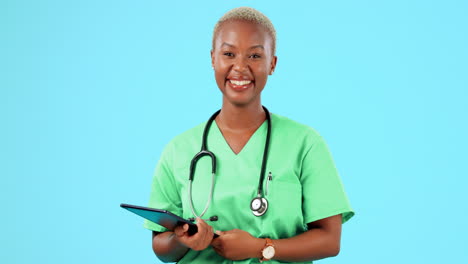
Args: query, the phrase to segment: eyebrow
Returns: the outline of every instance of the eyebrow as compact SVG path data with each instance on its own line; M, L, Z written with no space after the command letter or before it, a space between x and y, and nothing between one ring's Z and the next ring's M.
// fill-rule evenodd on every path
M263 45L256 45L249 48L250 49L254 49L259 48L264 50L265 49Z
M259 48L264 50L265 49L264 46L259 44L260 45L255 45L249 48L250 49L254 49ZM235 47L234 45L224 42L221 46L221 47L226 46L233 48Z

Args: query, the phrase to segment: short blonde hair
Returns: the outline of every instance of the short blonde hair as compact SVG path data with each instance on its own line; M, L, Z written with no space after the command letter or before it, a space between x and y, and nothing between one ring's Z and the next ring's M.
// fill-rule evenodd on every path
M239 7L230 10L221 17L215 25L213 32L212 47L214 50L215 39L218 32L222 23L235 20L247 21L263 26L268 32L272 38L273 42L273 55L275 55L276 49L276 31L272 23L269 18L259 11L253 8L247 7Z

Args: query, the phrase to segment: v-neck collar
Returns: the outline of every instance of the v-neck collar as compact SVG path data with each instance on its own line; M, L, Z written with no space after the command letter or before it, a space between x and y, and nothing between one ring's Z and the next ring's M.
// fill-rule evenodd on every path
M232 149L225 138L215 120L213 123L216 128L214 129L217 137L219 137L221 141L223 141L222 145L225 150L224 151L232 154L233 156L238 157L242 155L243 155L243 153L248 151L247 148L252 148L249 146L254 144L256 145L260 144L258 143L259 139L256 138L261 137L261 136L267 134L266 133L266 126L268 121L264 120L262 124L258 127L248 140L247 142L240 151L240 152L236 154ZM266 138L265 140L259 140L263 143L260 145L264 146Z

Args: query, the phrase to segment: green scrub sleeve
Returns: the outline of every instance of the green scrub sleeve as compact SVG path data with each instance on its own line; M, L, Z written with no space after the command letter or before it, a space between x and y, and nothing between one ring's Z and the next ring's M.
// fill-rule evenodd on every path
M168 144L164 150L158 163L155 170L151 187L150 197L148 207L159 209L167 210L177 215L182 216L182 209L180 195L178 189L175 184L172 170L171 170L173 162L173 156L172 145ZM159 232L167 231L167 229L159 225L145 219L143 226L148 229Z
M303 203L302 207L303 211L305 224L335 215L342 214L342 223L348 221L354 214L347 197L342 183L329 150L323 138L317 134L314 138L310 148L304 157L302 162L301 181L302 185Z

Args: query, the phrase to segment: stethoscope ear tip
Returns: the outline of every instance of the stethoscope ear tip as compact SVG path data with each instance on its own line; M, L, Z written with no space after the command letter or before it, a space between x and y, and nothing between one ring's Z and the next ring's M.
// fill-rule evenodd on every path
M207 219L202 219L205 221L218 221L218 216L211 216L211 217ZM195 222L196 219L193 217L186 219L191 222Z

